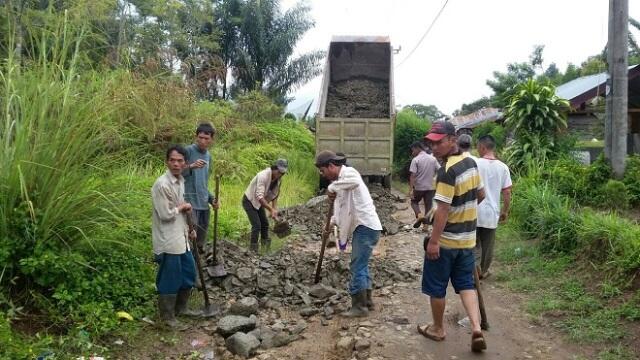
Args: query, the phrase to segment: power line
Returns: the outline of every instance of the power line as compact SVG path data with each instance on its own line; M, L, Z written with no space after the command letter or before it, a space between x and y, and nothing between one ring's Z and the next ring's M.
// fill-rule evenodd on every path
M445 1L439 12L436 15L430 25L420 39L416 45L410 52L399 64L395 66L395 69L399 67L410 58L420 45L422 42L426 37L433 27L449 2L449 0L445 0Z

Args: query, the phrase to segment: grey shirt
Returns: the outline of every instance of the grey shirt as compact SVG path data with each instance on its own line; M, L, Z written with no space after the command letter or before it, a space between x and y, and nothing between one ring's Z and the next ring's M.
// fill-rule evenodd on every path
M174 254L182 254L189 250L188 237L188 226L185 214L178 211L178 206L184 202L184 181L182 177L175 177L168 171L156 180L151 190L153 210L152 213L152 232L153 252L158 255L163 253Z
M183 172L183 176L185 180L185 200L191 204L193 209L198 210L209 210L209 203L214 201L214 197L208 190L208 183L210 174L211 156L208 150L201 151L196 144L191 144L185 148L187 152L186 162L190 164L200 159L205 161L206 165L202 168L186 169Z
M435 175L440 166L436 159L432 156L423 151L421 151L418 155L413 158L410 165L409 171L416 176L414 188L416 191L435 190Z

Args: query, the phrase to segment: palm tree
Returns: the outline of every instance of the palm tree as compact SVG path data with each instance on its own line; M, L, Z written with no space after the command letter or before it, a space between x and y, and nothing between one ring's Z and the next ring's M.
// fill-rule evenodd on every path
M636 41L635 37L631 31L631 29L629 29L628 37L631 53L630 55L640 56L640 48L637 41ZM629 17L629 24L637 30L640 31L640 22L637 20L631 17Z
M247 0L243 7L238 44L234 55L233 74L235 81L232 91L236 93L247 92L253 90L262 90L279 103L284 104L288 102L287 95L288 91L303 84L320 73L320 61L324 55L322 51L315 51L293 57L295 45L314 24L308 13L310 9L307 5L299 4L281 14L279 0Z

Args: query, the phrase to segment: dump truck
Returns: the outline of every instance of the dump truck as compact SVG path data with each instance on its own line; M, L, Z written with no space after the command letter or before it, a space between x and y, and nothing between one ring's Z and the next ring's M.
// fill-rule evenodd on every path
M334 36L331 40L324 69L319 108L316 117L316 151L328 150L345 153L349 165L357 169L368 182L379 181L388 189L391 185L395 120L395 108L393 88L393 51L389 37L357 36Z

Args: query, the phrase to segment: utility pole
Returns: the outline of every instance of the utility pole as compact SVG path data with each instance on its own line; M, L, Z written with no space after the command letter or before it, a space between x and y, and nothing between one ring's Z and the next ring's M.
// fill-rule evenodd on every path
M628 0L610 0L609 6L608 47L607 57L609 77L608 81L609 89L606 104L605 131L605 156L611 165L616 178L622 178L624 172L627 152L628 120Z

